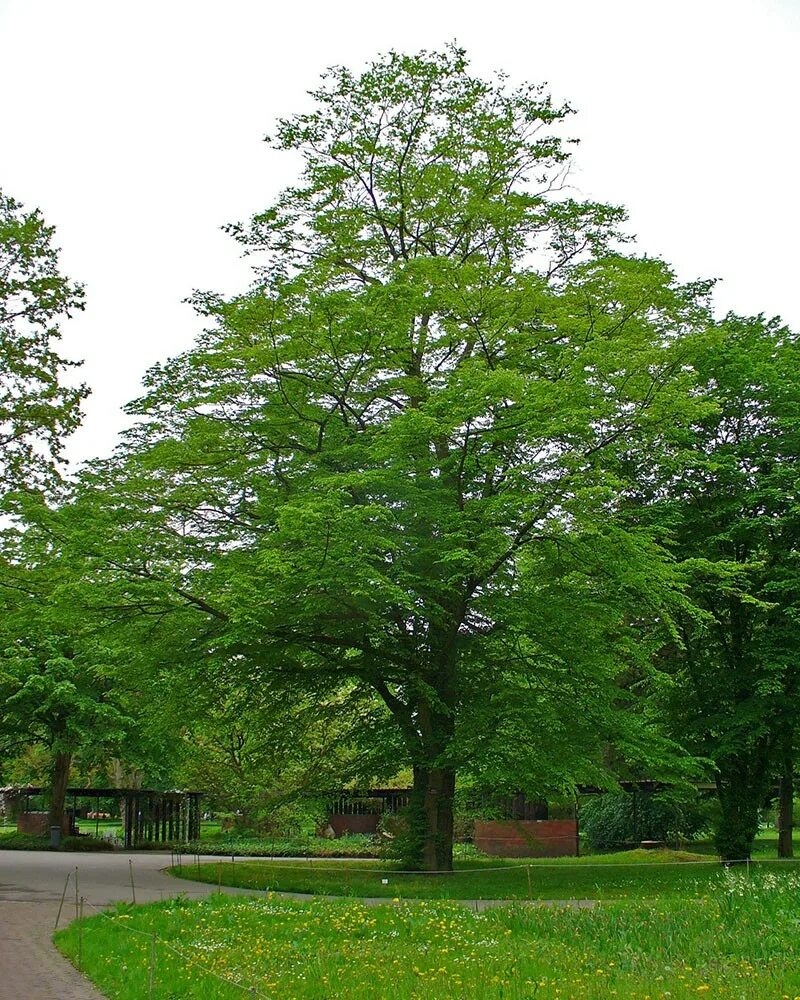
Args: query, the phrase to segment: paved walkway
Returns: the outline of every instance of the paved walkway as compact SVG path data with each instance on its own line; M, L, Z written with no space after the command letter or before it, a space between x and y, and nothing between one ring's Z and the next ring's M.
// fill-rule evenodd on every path
M130 874L132 861L136 902L148 902L179 893L203 897L216 888L198 883L179 882L159 870L170 863L170 854L71 853L0 850L0 1000L102 1000L101 995L55 950L51 938L65 881L70 874L67 896L61 918L62 925L75 917L75 870L77 866L78 893L95 906L102 907L118 900L132 901ZM243 890L227 890L238 894Z

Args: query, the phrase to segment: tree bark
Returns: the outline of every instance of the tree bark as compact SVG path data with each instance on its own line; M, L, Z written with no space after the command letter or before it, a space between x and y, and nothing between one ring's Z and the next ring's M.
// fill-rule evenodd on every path
M49 825L62 827L65 807L66 793L71 763L71 753L56 752L52 769L51 792L51 799L49 815Z
M788 750L784 752L782 771L779 781L779 791L777 816L778 834L778 858L793 858L793 806L794 790L793 757L790 745Z
M422 696L403 701L379 678L373 683L400 726L413 767L413 786L409 805L405 812L405 831L398 840L399 856L403 864L410 868L431 871L452 871L453 859L455 770L450 758L455 729L456 700L455 669L459 625L464 616L463 608L456 610L448 627L431 633L430 646L438 652L422 679L435 693L435 697Z
M721 859L727 861L744 861L750 858L754 841L758 830L759 812L767 790L766 774L767 750L763 747L749 748L745 754L728 757L717 761L716 785L722 814L719 826L715 832L715 842Z
M411 867L426 871L451 871L453 863L453 850L455 769L446 767L428 767L414 766L413 786L410 805L406 815L408 830L404 862Z
M452 871L453 864L454 803L455 781L455 771L451 768L434 768L426 772L426 780L424 792L424 814L426 822L426 829L423 852L423 866L426 871Z

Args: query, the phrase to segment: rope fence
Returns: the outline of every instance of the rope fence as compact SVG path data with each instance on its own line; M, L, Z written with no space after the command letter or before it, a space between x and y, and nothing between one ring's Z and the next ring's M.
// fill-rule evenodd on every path
M506 872L521 869L579 869L644 868L649 870L672 866L683 867L698 865L728 867L738 865L756 865L768 862L782 862L797 863L796 859L765 858L761 859L733 859L723 860L718 857L699 860L685 860L646 862L564 862L556 863L540 861L511 864L454 869L432 870L385 868L369 868L364 865L347 864L348 859L331 863L330 859L318 860L310 857L305 863L294 863L294 859L286 860L280 856L237 855L240 864L251 863L277 863L282 870L308 871L312 867L315 871L351 872L385 875L413 875L417 876L440 875L447 876L470 875L475 873ZM179 862L172 866L180 869L227 863L227 856L207 855L189 855L195 859L186 865ZM235 858L231 855L231 863L235 863Z

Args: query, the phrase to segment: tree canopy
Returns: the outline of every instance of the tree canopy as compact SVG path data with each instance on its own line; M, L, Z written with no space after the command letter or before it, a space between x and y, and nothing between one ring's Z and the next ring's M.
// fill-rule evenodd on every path
M314 94L316 110L279 123L276 144L303 157L302 180L235 234L260 261L253 289L229 300L198 294L195 302L210 324L193 349L150 372L144 397L131 408L141 419L118 458L87 478L94 550L129 613L178 615L198 622L193 648L248 684L297 684L323 702L349 684L380 699L406 761L414 770L417 841L411 860L436 868L450 865L455 772L516 787L545 782L562 789L605 773L603 754L612 741L620 758L655 772L681 755L659 736L654 718L633 713L617 682L621 674L644 677L652 644L670 628L666 607L675 582L653 531L620 518L639 465L655 452L680 462L681 429L708 405L694 393L694 355L712 330L707 283L681 284L663 261L622 254L620 208L568 198L562 188L569 148L559 132L570 109L555 106L540 88L472 77L461 50L407 56L390 54L357 77L334 68Z
M676 665L676 684L671 702L678 730L695 751L714 761L722 816L716 842L723 857L748 858L758 826L759 811L779 772L788 768L790 786L798 712L800 628L800 569L797 460L800 453L800 342L780 321L730 315L721 324L722 340L698 363L698 376L717 406L690 429L691 458L682 476L657 503L658 514L686 577L692 612L680 617L680 646L667 652Z
M615 777L682 778L715 765L724 817L719 842L726 857L748 849L756 806L781 753L791 755L796 725L796 570L797 340L776 321L711 314L711 281L680 282L667 263L632 251L621 208L569 196L569 107L555 105L542 88L474 76L460 48L442 52L382 56L359 75L335 66L312 94L312 110L279 122L272 143L302 162L299 181L233 233L256 263L253 287L231 298L198 291L193 300L206 326L191 349L149 371L143 395L128 408L138 419L113 457L89 464L56 506L16 500L29 526L5 561L9 574L71 566L48 591L48 642L79 639L83 665L113 663L126 691L159 701L139 738L154 745L168 739L165 706L185 705L177 743L190 731L199 751L183 773L202 767L217 785L250 794L248 810L277 801L276 786L308 787L312 777L414 774L404 849L406 864L437 870L451 867L455 780L498 791L567 792L579 783L612 785ZM39 656L11 615L7 677L50 677L66 654ZM65 627L64 612L79 607L87 629Z
M60 357L54 345L60 335L59 321L83 307L83 288L59 273L58 251L52 244L54 228L46 225L39 210L25 211L20 203L0 191L0 490L38 483L52 474L52 462L60 455L63 438L76 428L79 422L81 400L89 393L85 385L71 386L62 380L67 370L77 364Z

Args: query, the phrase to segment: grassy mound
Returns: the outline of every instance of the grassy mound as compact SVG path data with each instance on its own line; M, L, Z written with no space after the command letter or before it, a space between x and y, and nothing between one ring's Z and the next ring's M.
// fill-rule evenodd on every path
M795 932L800 914L800 874L788 872L750 877L743 871L716 872L707 900L614 903L583 910L513 904L479 913L456 903L392 903L372 908L356 902L315 900L305 903L277 898L212 897L199 903L179 899L85 919L82 936L82 968L110 1000L136 1000L149 995L150 956L154 947L153 996L201 1000L240 1000L252 986L257 996L298 1000L475 1000L609 1000L716 997L740 1000L762 1000L800 995L800 936ZM59 948L75 962L78 954L78 927L74 923L55 937Z

